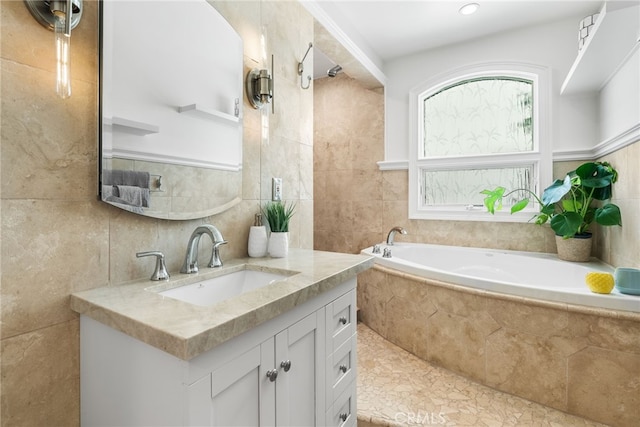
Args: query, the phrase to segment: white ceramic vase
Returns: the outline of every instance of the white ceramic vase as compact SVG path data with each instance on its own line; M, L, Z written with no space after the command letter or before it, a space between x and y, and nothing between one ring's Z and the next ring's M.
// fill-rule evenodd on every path
M265 226L251 226L249 234L248 245L248 253L249 257L265 257L267 253L268 240Z
M268 252L271 257L278 258L285 258L288 254L289 239L288 238L289 232L271 232L269 239L268 246Z

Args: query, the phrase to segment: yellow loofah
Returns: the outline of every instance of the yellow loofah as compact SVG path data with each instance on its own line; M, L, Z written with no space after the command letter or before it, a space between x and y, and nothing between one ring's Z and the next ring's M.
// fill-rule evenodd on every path
M585 278L586 283L592 292L596 293L605 294L609 294L612 290L614 286L614 279L613 275L609 273L593 272L588 272Z

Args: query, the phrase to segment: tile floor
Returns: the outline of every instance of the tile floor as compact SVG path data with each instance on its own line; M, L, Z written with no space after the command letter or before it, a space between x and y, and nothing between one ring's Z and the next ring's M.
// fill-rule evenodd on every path
M491 426L573 427L602 426L605 425L580 418L476 383L445 369L434 366L387 341L363 324L358 323L358 427L387 426L424 426L435 425L480 427Z

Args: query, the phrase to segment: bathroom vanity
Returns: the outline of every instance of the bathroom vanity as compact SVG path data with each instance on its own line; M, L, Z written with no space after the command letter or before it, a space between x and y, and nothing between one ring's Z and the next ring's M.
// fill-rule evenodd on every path
M203 269L200 273L173 277L167 283L144 281L89 290L72 295L72 308L81 314L81 420L83 426L106 425L132 426L137 425L299 426L303 425L356 426L356 275L372 266L372 257L293 249L288 257L281 259L246 259L229 262L220 269ZM181 287L243 269L280 274L286 278L210 305L197 305L167 296L166 290Z

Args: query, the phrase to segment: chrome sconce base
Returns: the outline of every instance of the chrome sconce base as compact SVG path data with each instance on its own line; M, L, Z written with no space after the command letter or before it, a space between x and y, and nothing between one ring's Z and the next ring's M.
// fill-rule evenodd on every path
M258 109L262 108L266 104L270 102L273 97L273 80L267 69L260 69L254 68L247 74L246 81L246 87L247 97L253 108Z
M38 22L46 28L53 31L55 26L55 22L54 11L58 10L66 12L67 1L55 0L24 0L25 4L32 15L36 20ZM82 0L70 0L72 10L70 24L70 29L73 29L77 26L81 19L83 9Z

